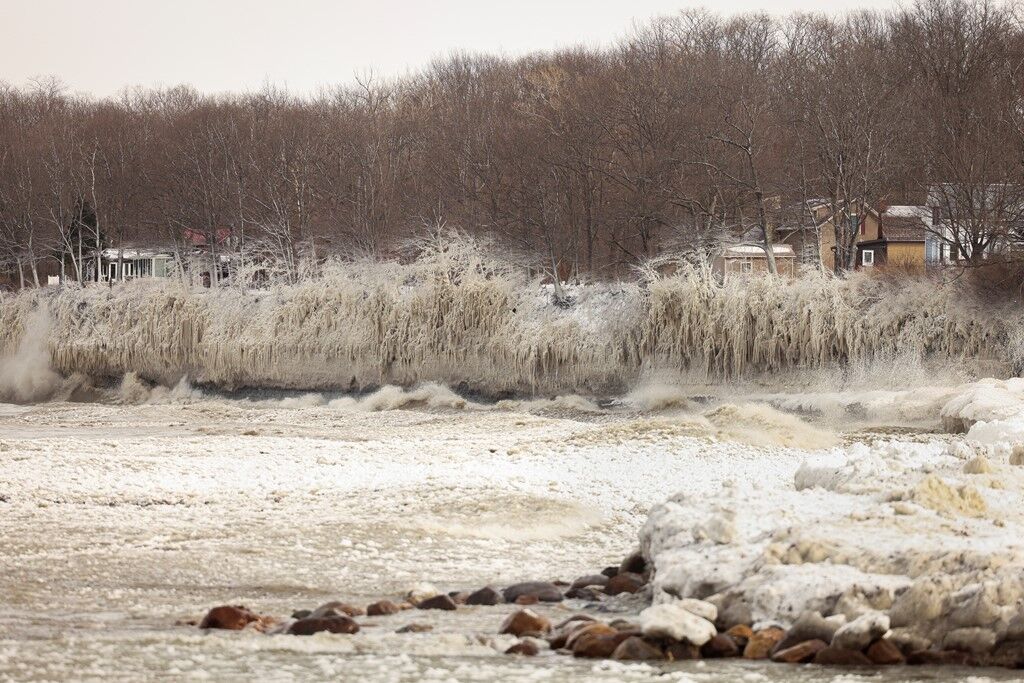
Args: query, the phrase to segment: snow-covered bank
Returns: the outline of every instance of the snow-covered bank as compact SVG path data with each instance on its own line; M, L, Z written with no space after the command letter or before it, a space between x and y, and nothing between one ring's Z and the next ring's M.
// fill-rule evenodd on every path
M939 413L942 420L967 430L963 437L939 439L929 436L878 438L811 455L779 486L737 476L716 491L680 492L653 509L641 533L642 549L655 566L654 599L660 603L691 596L717 603L725 621L790 623L807 610L849 619L873 612L887 613L893 626L892 639L918 647L964 649L1002 664L1024 662L1024 512L1020 505L1024 483L1024 380L985 380L950 391Z
M963 285L927 279L893 280L854 275L844 280L811 275L799 280L767 278L735 279L722 286L708 274L684 268L668 278L654 275L636 282L569 287L570 300L556 305L549 288L532 283L476 252L459 256L425 257L410 264L340 264L317 279L267 290L194 290L166 281L0 296L0 350L12 355L28 342L43 350L58 373L116 379L128 373L172 386L186 374L196 382L224 388L250 387L347 391L390 384L407 386L428 380L489 395L570 393L607 395L624 392L646 377L662 377L668 381L785 376L787 382L798 382L803 374L836 375L836 384L846 386L849 373L864 375L867 384L905 385L909 374L957 360L957 380L977 375L977 363L1024 368L1024 311L975 300ZM44 309L53 320L47 335L33 333L30 323ZM0 382L0 396L18 397Z

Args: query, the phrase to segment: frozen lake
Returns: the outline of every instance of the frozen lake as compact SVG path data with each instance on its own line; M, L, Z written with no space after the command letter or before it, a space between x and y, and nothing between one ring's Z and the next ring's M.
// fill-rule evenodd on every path
M755 480L765 487L792 486L794 473L822 439L840 444L871 436L832 433L824 424L795 435L793 425L705 424L677 411L598 410L573 401L481 407L443 396L400 409L366 410L371 406L295 398L254 401L217 399L137 405L51 403L27 407L0 406L0 680L299 680L328 677L369 681L492 680L612 681L821 680L821 670L732 661L655 666L583 661L557 655L526 659L503 656L489 643L511 606L462 608L457 613L411 612L370 619L357 636L269 637L252 633L203 633L181 622L197 619L211 606L229 602L279 617L335 599L360 604L397 597L424 580L445 591L531 580L573 579L617 561L633 549L649 508L678 490L713 492L726 480ZM836 681L1016 679L1012 672L903 669L884 672L827 672ZM435 626L431 633L398 635L393 631L413 621ZM548 608L555 617L570 614L570 606Z

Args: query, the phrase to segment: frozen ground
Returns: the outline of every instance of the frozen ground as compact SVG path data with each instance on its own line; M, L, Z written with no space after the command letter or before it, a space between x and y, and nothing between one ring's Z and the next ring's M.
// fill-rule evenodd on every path
M650 508L679 491L711 501L728 481L738 484L762 514L796 514L809 504L843 500L855 512L856 495L793 488L800 465L840 463L851 450L894 449L916 459L949 461L948 449L963 439L934 433L946 395L876 396L855 411L861 424L837 430L813 414L835 420L844 402L834 396L794 399L786 410L802 412L812 424L759 404L695 405L666 390L653 391L609 410L580 399L483 407L467 403L438 387L415 394L394 390L360 401L312 396L260 401L200 397L186 390L154 394L140 405L50 403L26 407L0 406L0 680L305 680L315 678L381 681L447 680L619 681L822 680L822 671L739 662L661 667L584 662L562 657L509 659L475 636L495 633L507 608L466 608L452 614L417 612L371 620L357 636L269 637L246 633L203 633L175 622L198 618L209 606L229 602L280 616L336 598L361 604L401 594L421 580L450 591L528 579L572 579L618 560L635 546ZM1012 672L904 670L885 673L827 673L833 681L1016 679ZM396 635L393 630L413 621L436 624L429 634ZM764 509L773 499L756 491L785 492L793 511ZM916 400L924 406L897 418L885 403L908 406ZM125 386L121 393L145 401L144 389ZM780 406L786 399L761 397Z

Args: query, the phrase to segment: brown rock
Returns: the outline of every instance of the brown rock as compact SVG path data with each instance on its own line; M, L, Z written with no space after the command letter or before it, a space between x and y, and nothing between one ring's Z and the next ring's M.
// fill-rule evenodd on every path
M417 606L418 609L425 610L442 610L453 611L457 609L457 605L450 596L441 594L427 599L420 602Z
M618 569L619 574L627 572L638 574L643 574L646 570L647 564L645 559L641 552L637 551L628 556L623 560Z
M745 641L749 640L753 635L751 627L745 624L738 624L726 630L726 634L736 639L742 638Z
M526 606L527 605L534 605L539 603L540 601L537 595L520 595L515 599L514 604Z
M612 634L602 634L594 632L585 633L573 641L572 649L574 657L593 658L609 658L621 643L634 635L627 633L622 633L612 630Z
M564 621L557 626L552 634L547 638L551 649L556 650L566 647L568 639L576 632L592 623L596 623L594 619L585 615L577 615L568 620Z
M333 601L324 604L313 610L309 617L318 618L336 616L347 616L352 617L365 615L365 611L358 607L338 601Z
M288 628L288 633L294 635L310 635L323 631L341 634L353 634L359 632L359 625L351 618L344 616L334 616L330 617L308 617L295 622Z
M921 650L910 653L906 658L907 665L968 665L970 658L967 653L950 650Z
M496 590L487 586L470 594L466 599L466 605L477 605L492 606L506 602L502 595Z
M661 660L665 658L664 651L656 644L637 636L630 636L621 642L612 653L612 659L628 661L642 661Z
M561 629L575 622L580 622L580 625L585 625L588 623L595 623L598 621L593 617L586 614L576 614L564 620L555 626L556 629Z
M774 653L771 658L774 662L794 664L799 663L805 663L813 660L820 651L829 646L827 642L817 639L802 642L791 647L785 648Z
M392 615L402 611L400 607L392 601L386 600L382 600L369 605L366 609L366 614L369 616L379 616Z
M242 630L250 623L260 621L260 616L250 611L243 606L232 606L225 605L212 608L199 623L199 628L204 629Z
M813 663L818 665L833 666L871 666L872 662L862 653L858 651L845 649L836 647L826 647L818 652L813 659Z
M605 568L600 572L607 577L613 577L618 574L619 570L617 566L610 566Z
M889 641L884 639L874 641L866 650L865 653L872 662L878 665L894 665L903 664L905 659L898 647Z
M606 595L602 593L597 592L598 589L586 587L582 588L570 588L565 594L565 598L597 602L605 599Z
M700 650L701 655L706 658L717 658L734 657L740 655L740 649L734 639L730 636L726 634L717 634L702 646Z
M550 622L547 618L528 609L524 609L516 612L510 615L501 626L500 633L505 634L510 634L520 637L527 633L532 634L542 634L550 632L552 627Z
M411 623L396 630L396 633L402 634L407 633L419 633L428 632L433 630L433 626L428 624Z
M516 602L518 598L525 595L536 597L539 602L558 602L562 601L564 597L560 589L552 583L546 582L524 582L507 587L502 592L506 602Z
M767 659L777 643L780 642L785 635L785 631L777 627L770 627L752 634L749 638L743 652L743 657L747 659Z
M610 578L602 574L597 574L595 575L589 575L577 578L570 586L571 589L591 587L593 586L600 587L606 586Z
M670 661L674 661L697 660L701 658L700 648L688 642L674 642L667 645L665 649L665 656Z
M574 649L576 641L582 637L590 635L614 635L619 632L607 624L596 621L585 625L575 630L569 635L564 646L570 649Z
M642 576L638 574L630 572L618 573L615 577L610 578L607 584L604 588L604 592L609 595L615 595L623 593L635 593L640 590L645 583Z
M517 643L508 648L505 652L505 654L512 655L535 656L539 653L539 649L537 645L530 641L525 640Z

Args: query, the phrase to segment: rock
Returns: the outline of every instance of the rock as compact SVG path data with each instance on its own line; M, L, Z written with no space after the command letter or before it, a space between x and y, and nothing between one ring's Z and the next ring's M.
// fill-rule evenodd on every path
M475 605L492 606L506 602L502 595L496 590L489 586L486 586L470 594L466 599L466 605Z
M448 595L456 605L463 605L467 604L469 593L461 591L451 591Z
M623 560L618 569L618 573L628 573L642 574L646 571L647 563L643 555L640 551L635 551Z
M455 602L449 595L438 595L424 600L417 604L417 608L423 610L440 610L453 611L458 608Z
M301 619L310 616L312 610L305 609L301 609L293 612L291 616L292 619Z
M1019 443L1013 445L1009 460L1009 464L1013 466L1024 466L1024 443Z
M199 628L208 629L241 630L251 623L260 621L261 617L242 606L232 606L224 605L213 608L207 613L199 624Z
M665 649L665 656L670 661L676 661L697 660L701 659L700 648L692 643L684 642L674 642L667 645Z
M744 659L753 659L755 660L768 658L775 647L785 637L785 631L777 627L770 627L753 633L748 640L743 652Z
M519 637L525 634L544 634L550 632L552 628L551 622L547 618L528 609L523 609L512 614L504 621L499 632L502 634L511 634Z
M818 651L812 660L814 664L829 666L871 666L872 662L862 652L843 648L833 647L830 646Z
M726 631L734 626L753 623L753 615L749 603L740 597L729 595L718 594L709 597L706 601L716 606L718 614L715 624L720 631Z
M610 566L603 569L601 573L606 576L610 578L616 576L620 569L616 566Z
M887 639L874 641L865 652L866 656L875 664L880 665L896 665L904 663L905 659L899 648Z
M727 634L717 634L702 646L699 653L705 658L720 658L735 657L740 654L740 649L735 640Z
M365 611L359 608L346 603L336 601L332 601L324 604L318 607L309 614L309 617L316 618L321 618L335 616L347 616L352 617L365 615Z
M529 640L523 640L513 645L504 651L506 655L536 656L539 652L539 647L533 642Z
M613 632L612 634L585 633L573 642L572 649L574 657L589 658L607 658L611 656L622 642L633 636L628 633Z
M1024 668L1024 641L1017 640L1003 642L996 646L992 652L978 658L978 663L988 666L995 666L1018 669Z
M606 594L597 592L594 588L585 587L583 588L571 588L565 593L565 597L569 599L575 599L596 602L603 600L607 597Z
M564 597L560 589L552 583L546 582L522 582L524 583L515 584L506 588L502 591L503 596L506 602L515 603L520 597L527 596L536 597L539 602L558 602L563 601Z
M578 625L584 625L588 623L596 623L598 619L586 614L575 614L556 625L554 629L561 629L575 623Z
M674 602L688 611L713 623L717 620L718 614L717 606L705 601L691 598L685 598Z
M574 651L576 642L581 638L595 635L608 636L618 634L617 630L602 622L592 622L574 630L565 641L565 647Z
M906 658L907 665L922 665L963 666L969 663L969 656L966 652L952 651L922 650L910 653Z
M686 641L698 647L703 645L716 635L717 631L711 622L690 612L677 603L665 603L646 608L639 615L640 624L643 635L652 638L665 638L680 641Z
M409 633L421 633L428 632L433 630L433 626L429 624L413 623L404 626L396 630L396 633L402 634Z
M405 597L408 602L415 606L424 600L437 596L439 592L432 584L426 583L419 583L412 587L407 593Z
M813 639L804 641L790 647L779 649L771 656L772 661L780 663L787 663L792 664L801 663L805 663L813 660L819 652L828 647L828 643L820 639Z
M571 583L570 589L592 587L590 586L602 587L606 586L610 577L600 574L590 575L580 577Z
M899 627L891 630L890 635L886 637L886 641L896 646L904 656L912 652L931 649L932 643L927 637L921 635L911 628L907 627Z
M738 624L733 626L726 631L726 634L735 639L742 639L747 642L753 635L753 631L749 625L745 624Z
M775 650L776 652L784 650L806 641L821 640L827 645L831 642L839 626L827 620L818 611L804 611L786 633L785 637L778 643Z
M630 572L621 572L614 577L610 578L604 588L604 592L609 595L617 595L623 593L635 593L641 589L645 583L642 576L638 574Z
M954 629L948 632L943 639L943 649L967 652L975 655L989 652L994 648L996 641L996 634L991 629L976 627Z
M515 599L514 604L521 605L534 605L540 602L538 596L534 595L520 595Z
M887 615L877 612L864 614L838 629L835 633L831 642L832 648L860 651L869 646L872 642L883 638L889 631L890 621Z
M568 620L557 626L548 638L548 643L552 649L559 649L567 647L567 642L575 633L591 623L595 623L593 619L586 619L588 620L574 619Z
M630 636L621 642L612 653L612 659L627 661L642 661L661 660L666 657L660 647L637 636Z
M330 617L309 617L298 620L289 627L288 633L294 635L310 635L320 632L327 632L341 634L353 634L359 632L359 625L352 619L346 616L332 616Z
M402 611L400 607L392 601L386 600L382 600L369 605L366 609L366 614L369 616L383 616L396 614Z
M938 618L942 614L945 592L937 582L928 578L924 578L917 581L897 596L889 612L891 626L896 627L910 626Z

